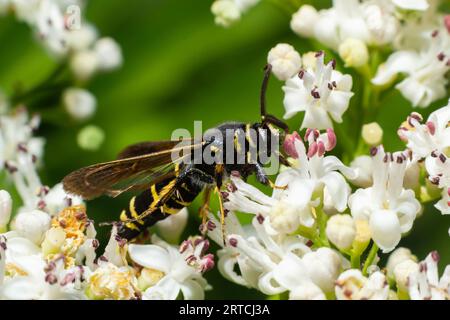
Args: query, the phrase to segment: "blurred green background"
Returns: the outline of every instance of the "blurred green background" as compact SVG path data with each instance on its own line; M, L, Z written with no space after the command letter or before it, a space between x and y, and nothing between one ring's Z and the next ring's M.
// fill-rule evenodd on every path
M45 184L54 185L72 170L94 163L113 159L122 148L129 144L141 141L168 139L175 128L193 129L194 120L202 120L204 130L229 119L250 122L259 121L258 99L262 73L268 51L278 42L289 42L302 54L318 47L307 40L299 38L289 30L289 13L265 0L245 15L242 21L227 30L215 25L210 10L211 1L201 0L96 0L89 1L85 12L88 20L97 26L101 35L113 37L122 47L125 62L120 70L96 76L86 87L98 98L98 112L88 123L98 125L106 132L106 141L97 152L81 151L76 142L77 131L84 125L73 121L63 111L57 100L35 109L42 112L44 121L38 134L46 138L45 166L41 173ZM0 19L0 87L10 94L18 86L28 88L41 81L55 68L56 63L33 38L30 30L10 17ZM449 236L450 216L444 217L429 204L424 215L416 221L412 233L401 242L423 259L430 250L438 249L443 259L441 266L450 263ZM397 128L412 110L410 104L394 91L384 97L377 120L384 129L384 144L389 152L405 147L396 134ZM207 293L207 298L262 298L260 294L223 280L216 270L205 276L216 289ZM127 195L116 199L100 198L88 203L88 214L97 222L116 220L121 209L128 201ZM359 107L357 94L353 100L342 127L349 134L351 146L355 148L360 129L357 125ZM268 91L268 104L270 112L280 117L283 113L281 83L273 78ZM447 102L443 99L427 109L419 111L425 116ZM298 129L302 119L300 114L289 122L292 129ZM104 242L109 232L107 227L97 228ZM191 206L191 220L195 220L199 202ZM360 89L362 80L354 74L354 90ZM193 221L186 234L195 233L198 223ZM313 1L317 6L326 6L330 1ZM342 150L336 149L338 155Z

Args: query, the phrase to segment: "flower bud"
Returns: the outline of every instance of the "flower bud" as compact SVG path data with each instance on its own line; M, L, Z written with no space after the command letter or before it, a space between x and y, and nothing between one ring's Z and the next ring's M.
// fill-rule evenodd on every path
M362 41L358 39L348 38L339 46L339 54L342 59L347 67L361 67L367 64L369 59L369 53L366 44Z
M313 283L311 282L305 282L300 285L296 287L292 290L290 291L289 298L291 300L326 300L326 296L325 295L320 288Z
M362 132L362 136L365 142L370 146L375 146L380 144L382 140L383 135L383 131L379 124L377 122L373 122L368 124L363 125Z
M87 150L92 151L98 150L105 138L105 135L102 129L93 125L89 125L80 130L77 137L77 141L80 148Z
M83 23L80 29L75 29L70 30L67 34L67 46L76 51L86 50L93 44L97 37L97 32L94 26L87 24Z
M284 142L283 145L284 150L288 156L293 157L291 158L297 159L299 156L297 152L295 144L297 140L298 141L300 142L302 141L300 135L295 131L291 134L287 134Z
M238 7L234 1L226 0L216 0L211 7L211 11L215 17L215 23L224 27L228 27L240 19L241 13Z
M86 90L78 88L69 88L64 91L63 96L63 102L65 106L67 112L74 118L78 120L84 120L90 118L94 114L96 107L96 99L93 94Z
M9 223L11 215L12 205L12 200L10 195L7 191L3 190L0 190L0 233L3 233L7 231L7 224Z
M178 243L180 237L184 230L186 226L189 214L187 209L183 208L181 211L176 214L171 215L167 218L157 223L156 225L162 237L167 241L171 243Z
M97 57L98 61L98 69L105 71L113 70L121 66L123 61L122 52L120 47L114 39L107 37L98 40L94 47L94 51Z
M326 293L332 292L334 288L334 284L339 274L341 267L341 258L333 249L325 248L320 248L314 252L310 252L304 255L302 259L304 262L308 272L309 278L319 287Z
M372 181L373 160L370 156L364 155L356 157L351 163L350 167L356 171L356 178L352 179L349 179L353 184L359 187L366 188L371 186L373 182Z
M393 274L397 284L397 286L401 291L406 292L408 291L408 278L410 274L414 273L419 271L419 264L411 259L407 259L395 266Z
M445 16L444 19L444 24L449 34L450 34L450 14L449 14Z
M144 291L150 287L154 286L155 285L163 278L165 274L161 271L153 269L147 268L143 268L140 275L138 278L138 288L142 291Z
M87 80L97 71L99 63L97 54L92 51L82 51L75 53L70 62L70 66L73 72L78 79L83 80Z
M408 163L406 169L403 184L404 188L406 189L410 189L415 190L419 188L420 188L420 180L419 182L420 176L420 167L419 162L416 161Z
M387 274L389 278L393 278L394 276L394 271L396 266L401 263L407 260L410 260L417 261L417 258L412 254L410 250L406 248L400 247L391 253L388 259L386 267L387 271Z
M47 230L49 229L51 220L49 215L42 211L38 210L30 211L19 213L15 219L14 226L16 231L22 236L28 239L38 245L40 245L42 241Z
M272 65L272 71L276 77L280 80L285 81L289 79L299 72L301 67L301 56L290 44L280 43L270 50L268 54L268 63Z
M340 249L345 250L350 248L354 240L356 235L356 231L355 224L352 217L349 215L343 214L339 214L333 216L328 220L326 228L326 234L328 238L336 247Z
M60 249L64 242L66 238L66 234L64 230L60 227L53 227L46 232L44 240L41 245L43 255L46 256L60 252Z
M353 252L358 255L361 255L366 249L371 239L371 232L369 224L367 220L359 219L355 221L356 233L356 235L352 245L353 249Z
M319 17L319 13L317 11L313 6L309 5L302 5L297 12L293 14L290 24L292 30L297 34L304 37L314 37L314 28L315 24Z
M426 0L392 0L395 6L396 6L400 9L405 10L424 11L428 9L429 5L428 1Z

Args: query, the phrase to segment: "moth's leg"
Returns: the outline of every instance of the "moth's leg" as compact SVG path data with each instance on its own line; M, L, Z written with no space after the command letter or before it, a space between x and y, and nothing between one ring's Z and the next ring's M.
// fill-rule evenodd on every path
M259 182L265 185L268 185L274 189L286 190L288 186L287 185L283 186L278 186L273 183L268 177L264 170L264 169L258 162L256 165L255 163L256 171L256 177Z
M208 229L207 228L206 221L207 223L207 217L210 211L210 200L212 188L211 186L207 186L204 191L203 197L203 201L202 205L199 210L199 214L202 220L202 229L201 231L203 236L205 235Z
M220 217L221 229L223 241L224 246L226 246L226 238L225 225L225 221L226 213L223 205L224 201L223 196L220 189L221 189L223 181L224 164L218 164L215 168L215 178L216 182L215 191L217 193L219 201Z

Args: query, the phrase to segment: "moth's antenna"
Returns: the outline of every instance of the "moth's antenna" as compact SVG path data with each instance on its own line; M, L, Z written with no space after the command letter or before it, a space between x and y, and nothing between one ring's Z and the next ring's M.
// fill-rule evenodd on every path
M261 89L260 96L260 112L263 122L266 116L266 94L269 80L272 68L271 64L267 64L264 69L264 77Z

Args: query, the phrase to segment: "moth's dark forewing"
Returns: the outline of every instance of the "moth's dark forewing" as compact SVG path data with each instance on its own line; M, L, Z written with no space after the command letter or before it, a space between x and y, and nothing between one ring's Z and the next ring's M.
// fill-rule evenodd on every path
M124 159L132 157L140 156L158 152L172 149L182 142L184 143L193 141L189 139L183 139L185 140L175 141L170 140L168 141L153 141L137 143L132 145L127 146L126 148L119 153L117 159Z
M78 195L87 200L92 199L105 194L111 196L115 196L127 191L136 190L165 179L175 175L174 170L176 164L184 161L184 159L190 157L191 152L196 149L202 147L203 143L189 144L178 147L179 141L176 141L175 147L171 144L165 144L173 147L157 151L152 153L98 164L86 167L73 172L66 176L63 180L64 189L69 193ZM177 153L183 153L178 156Z

